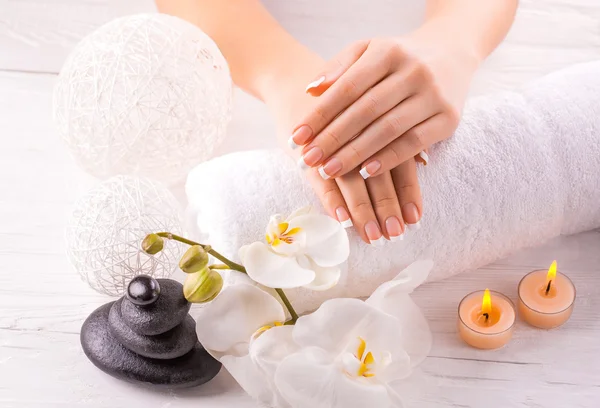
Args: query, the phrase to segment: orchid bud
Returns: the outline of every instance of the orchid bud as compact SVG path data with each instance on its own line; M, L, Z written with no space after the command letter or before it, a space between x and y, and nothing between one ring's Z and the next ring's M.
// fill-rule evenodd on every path
M142 243L142 250L146 253L152 255L159 253L163 249L164 245L164 241L161 237L154 233L147 235L144 239Z
M200 245L194 245L189 248L184 254L181 259L179 263L179 267L186 273L194 273L202 270L208 265L209 257L207 253L204 248Z
M223 278L218 272L209 268L205 268L197 272L188 274L184 283L184 287L183 289L185 298L192 303L203 303L211 301L219 294L223 287Z

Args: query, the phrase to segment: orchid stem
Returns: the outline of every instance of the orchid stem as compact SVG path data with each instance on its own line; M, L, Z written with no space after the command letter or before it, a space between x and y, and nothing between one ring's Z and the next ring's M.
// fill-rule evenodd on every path
M168 232L160 232L155 235L165 238L174 240L191 246L198 245L202 247L211 255L222 262L230 269L247 274L245 267L230 260L216 251L209 245L205 245L185 238ZM295 324L299 317L286 295L282 289L277 288L276 291L279 296L286 307L292 319L284 324L291 325ZM216 265L215 265L214 269L224 269Z
M231 269L244 273L246 273L245 268L241 265L234 262L225 257L213 249L208 245L201 244L171 233L167 232L160 232L156 234L161 237L178 241L192 246L197 245L201 246L210 254L222 262L226 265Z
M278 294L288 310L292 318L290 321L286 322L286 325L291 325L295 324L299 317L292 306L289 300L282 289L275 289Z

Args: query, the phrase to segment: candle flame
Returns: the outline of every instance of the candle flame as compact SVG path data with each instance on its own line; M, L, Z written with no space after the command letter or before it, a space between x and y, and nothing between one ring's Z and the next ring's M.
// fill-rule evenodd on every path
M492 309L491 297L489 289L486 288L484 292L483 298L482 301L482 313L485 314L490 314Z
M556 276L557 266L557 262L555 259L555 262L554 260L549 268L547 275L547 280L548 282L554 280Z

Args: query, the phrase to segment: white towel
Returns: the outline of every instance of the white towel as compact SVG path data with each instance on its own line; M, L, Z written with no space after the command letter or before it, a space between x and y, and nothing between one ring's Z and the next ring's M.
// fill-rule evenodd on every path
M454 137L430 149L430 164L420 169L419 176L424 198L424 211L421 230L408 233L404 241L390 242L380 249L363 243L354 231L350 232L351 252L344 278L336 288L326 292L293 291L290 298L301 311L313 309L327 298L368 296L381 283L392 278L405 266L416 259L433 259L436 264L429 280L443 279L463 271L481 267L519 249L540 244L561 234L571 234L600 227L600 61L576 66L550 75L529 85L520 91L472 99L465 109L462 122ZM229 154L199 165L189 176L186 188L191 209L204 240L218 250L237 259L237 250L244 244L263 239L269 216L275 213L287 214L308 203L322 209L317 198L293 160L280 150L265 150Z

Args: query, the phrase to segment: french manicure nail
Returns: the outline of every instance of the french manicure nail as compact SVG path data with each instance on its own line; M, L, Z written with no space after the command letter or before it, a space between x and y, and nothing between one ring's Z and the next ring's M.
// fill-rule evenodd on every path
M319 172L324 179L327 179L335 176L342 168L342 164L340 160L336 158L332 158L326 162L324 165L319 168Z
M382 246L385 242L385 238L380 231L379 227L375 221L369 221L365 226L365 232L371 244L375 246Z
M338 207L335 211L338 220L344 228L349 228L353 226L353 224L347 211L344 207Z
M319 161L323 156L323 152L321 148L317 147L313 147L304 154L301 159L307 167L311 167L317 164Z
M307 143L310 139L312 135L312 129L307 125L302 125L294 131L292 135L288 140L288 144L292 150L294 150L303 145Z
M322 84L325 80L326 79L325 76L322 76L320 77L314 81L308 84L305 90L306 93L307 91L307 94L310 90L315 88Z
M419 156L423 161L425 166L427 165L429 161L429 157L427 153L425 151L421 151L419 154Z
M402 213L404 220L409 228L412 230L417 230L421 228L420 221L420 216L417 207L414 203L406 203L402 208Z
M328 180L330 177L325 172L323 166L320 166L318 169L318 171L321 176L324 180Z
M362 179L366 179L374 174L381 168L381 163L377 160L375 160L370 162L364 167L360 170L360 175L364 178Z
M385 222L386 229L387 233L390 238L390 242L391 241L403 240L403 230L401 224L399 220L396 216L392 216L387 218Z
M421 222L419 219L419 221L413 224L407 224L408 228L412 231L417 231L421 229Z

